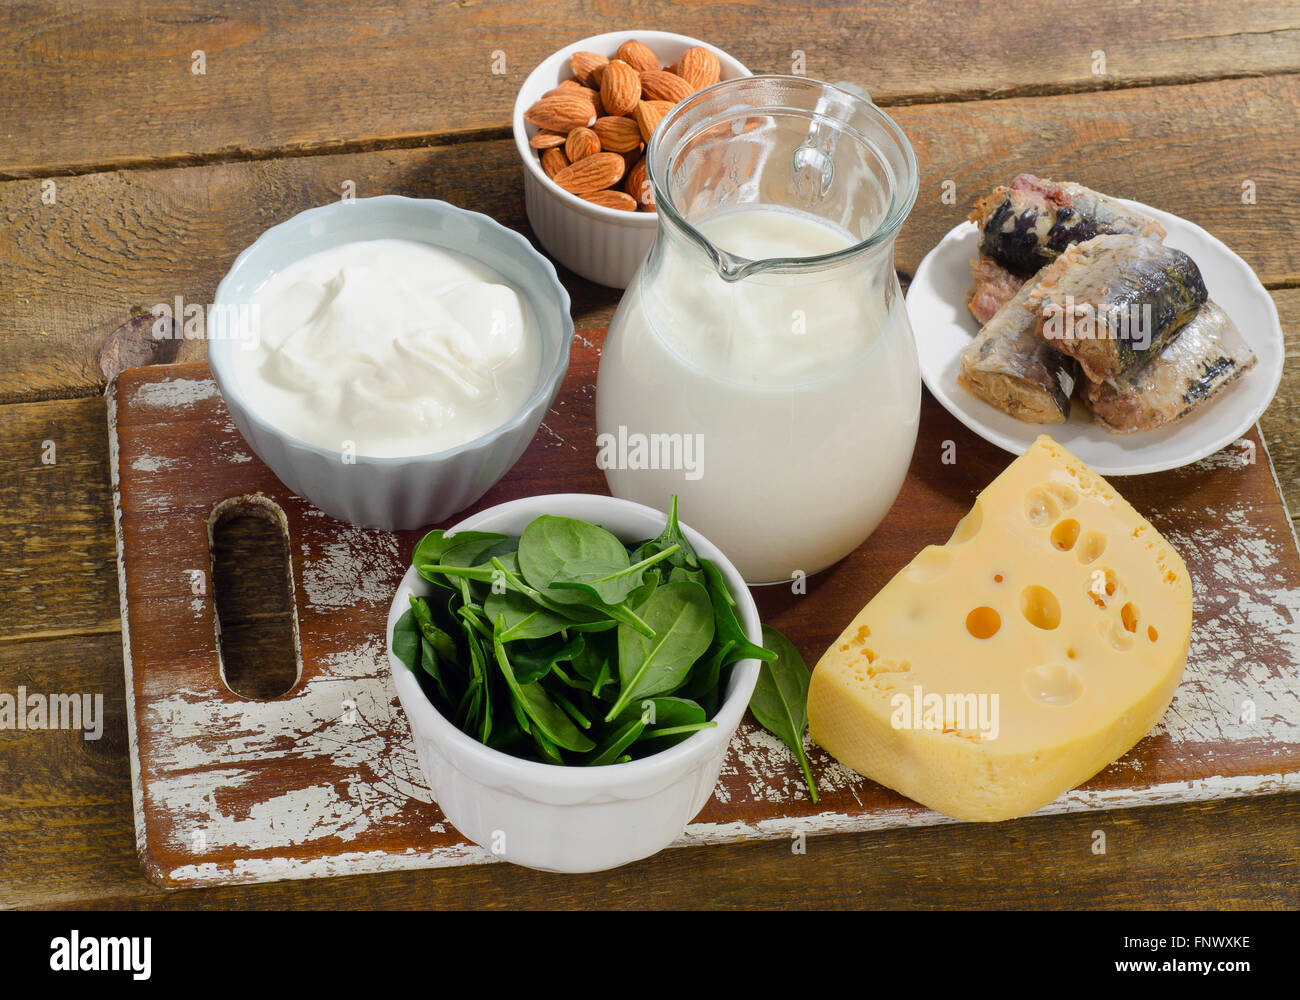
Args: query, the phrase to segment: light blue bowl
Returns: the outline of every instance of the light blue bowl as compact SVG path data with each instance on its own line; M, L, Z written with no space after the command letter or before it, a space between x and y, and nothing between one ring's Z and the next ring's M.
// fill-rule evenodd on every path
M452 449L413 457L365 457L345 463L340 453L304 441L277 428L250 406L237 381L234 353L244 348L236 337L209 340L208 362L235 424L252 449L286 486L330 515L360 526L404 530L439 522L473 504L510 469L526 449L557 394L567 369L574 328L570 314L570 299L551 264L525 238L488 217L436 200L381 196L311 208L268 230L240 254L217 288L214 304L218 314L246 303L268 277L304 256L349 242L388 238L410 239L463 253L494 269L528 301L541 337L540 365L535 390L511 420L480 437Z

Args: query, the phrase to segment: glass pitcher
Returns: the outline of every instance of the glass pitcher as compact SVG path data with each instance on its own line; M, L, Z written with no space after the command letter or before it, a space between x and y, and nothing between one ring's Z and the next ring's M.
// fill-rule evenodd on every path
M787 582L830 566L866 540L892 506L910 462L919 423L920 381L916 351L893 264L894 238L916 199L918 179L915 155L904 133L868 99L803 77L759 76L718 83L677 105L654 131L645 157L659 219L656 241L613 316L600 363L596 404L598 459L613 495L663 509L677 492L680 517L718 545L749 583Z

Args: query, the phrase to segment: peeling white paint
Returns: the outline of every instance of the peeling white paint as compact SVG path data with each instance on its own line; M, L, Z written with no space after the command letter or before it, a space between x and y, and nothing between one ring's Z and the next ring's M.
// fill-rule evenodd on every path
M131 461L130 466L133 470L145 472L156 472L171 468L177 464L176 460L157 456L140 456Z
M204 379L198 380L179 378L174 378L156 382L143 383L135 392L131 399L132 404L139 406L175 408L187 408L202 400L208 399L218 395L218 389L214 379Z

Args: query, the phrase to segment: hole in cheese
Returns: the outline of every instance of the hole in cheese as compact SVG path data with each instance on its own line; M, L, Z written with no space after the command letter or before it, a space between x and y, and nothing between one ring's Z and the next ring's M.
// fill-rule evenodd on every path
M1054 547L1061 551L1068 551L1073 548L1079 535L1080 527L1079 522L1072 518L1060 521L1053 529L1051 535L1051 541Z
M956 525L948 544L959 544L971 541L979 534L983 523L983 504L977 499L969 512Z
M1103 609L1108 606L1110 598L1114 596L1118 585L1115 575L1110 568L1093 570L1090 575L1087 587L1087 591L1096 606Z
M1153 626L1149 626L1147 630L1148 637L1151 642L1157 641L1158 637L1158 630Z
M971 635L978 639L987 639L996 634L1000 628L1001 622L1000 616L996 610L987 606L975 607L966 617L966 628Z
M908 578L917 582L926 582L937 579L948 570L952 562L952 552L944 547L934 546L926 546L912 561L906 568L904 572Z
M1022 674L1022 687L1031 698L1044 704L1056 706L1066 706L1076 701L1083 695L1083 684L1073 671L1059 664L1051 663L1028 668Z
M1082 564L1087 565L1099 558L1105 552L1107 541L1105 534L1095 531L1088 531L1084 535L1077 549L1078 558Z
M1037 527L1044 527L1056 520L1059 516L1060 512L1056 503L1044 488L1036 487L1028 492L1025 497L1024 506L1025 517L1033 525Z
M1049 483L1045 488L1059 503L1062 511L1068 511L1079 503L1079 494L1070 486L1058 483Z
M1121 609L1121 619L1126 630L1132 633L1137 631L1139 620L1139 613L1135 605L1131 602L1127 602Z
M1133 635L1124 629L1121 623L1113 619L1106 619L1099 623L1099 629L1103 638L1108 642L1111 647L1118 651L1125 652L1133 648L1135 640Z
M1020 606L1022 614L1029 623L1040 629L1049 630L1055 629L1060 624L1061 616L1060 603L1054 594L1045 587L1034 585L1023 589L1020 598Z

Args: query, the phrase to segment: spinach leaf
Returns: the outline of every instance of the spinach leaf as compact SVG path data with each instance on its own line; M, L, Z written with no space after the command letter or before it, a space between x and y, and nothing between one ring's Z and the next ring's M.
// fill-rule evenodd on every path
M490 677L487 668L486 656L478 634L468 621L463 625L471 661L471 672L470 687L480 692L477 708L477 716L469 716L467 723L481 743L488 743L493 728L491 689Z
M670 696L660 696L651 698L644 698L638 703L629 705L620 716L621 722L637 716L649 727L679 726L705 722L706 716L704 709L697 703L686 698Z
M540 649L531 650L518 643L512 645L509 653L516 678L522 684L542 679L549 674L558 662L571 660L583 647L584 642L581 636L577 636L563 644L555 642L543 645ZM502 641L508 641L503 632Z
M714 728L718 725L715 720L654 729L647 729L642 735L642 739L651 739L687 735L703 729Z
M413 611L409 609L402 614L394 625L392 640L392 650L399 660L413 672L417 670L420 646L420 632Z
M521 684L516 678L500 635L502 628L499 621L493 640L496 661L511 692L527 717L540 730L546 738L559 747L577 752L588 752L596 746L570 720L565 712L551 700L539 682Z
M531 735L543 761L550 764L563 766L565 762L556 745L541 732L538 728L534 728Z
M614 763L627 747L631 746L640 736L646 726L638 717L618 727L617 727L595 752L582 762L588 766L601 766Z
M492 567L501 574L508 588L519 591L541 606L559 614L570 617L577 621L589 623L604 618L614 619L649 637L653 636L653 629L633 611L625 605L608 605L578 591L568 591L578 594L581 603L568 605L552 601L550 594L565 592L550 590L545 595L505 568L499 559L492 559Z
M425 598L411 595L410 600L411 609L423 638L437 656L450 662L456 661L458 653L455 641L450 635L434 624L431 609Z
M428 532L416 546L411 557L411 564L418 566L440 562L446 552L455 547L471 541L498 542L509 537L498 533L475 531L463 531L448 535L441 529Z
M684 581L697 583L703 586L707 584L707 579L702 569L673 566L670 571L667 582L680 582Z
M592 596L579 590L555 589L554 583L611 578L630 567L628 551L618 538L603 528L577 519L542 514L528 524L521 535L518 552L520 570L527 583L554 601L565 604L584 602Z
M771 627L763 626L764 643L777 655L771 661L760 663L760 674L749 707L757 721L766 729L782 740L796 755L814 804L818 801L818 792L803 745L803 737L808 725L807 696L811 675L802 657L789 639Z
M670 559L670 567L686 569L696 569L699 565L699 558L682 531L678 519L678 496L673 494L670 501L670 506L664 530L655 538L646 541L636 548L631 557L636 561L677 546L677 550ZM670 573L667 582L675 582Z
M651 556L621 570L598 577L593 577L591 572L582 572L570 579L558 578L551 583L551 589L573 589L583 591L608 605L616 605L628 601L633 594L644 586L645 572L679 550L675 547Z
M618 668L621 684L620 695L605 721L612 721L634 699L671 691L680 685L694 662L708 649L714 635L714 616L708 593L697 584L682 582L663 585L656 590L642 610L646 623L656 632L652 639L620 624L618 631Z
M484 613L490 620L502 623L502 642L511 642L523 639L538 639L554 635L574 625L570 619L540 606L518 591L508 590L501 594L493 592L488 595L483 604Z
M443 699L449 703L453 701L444 681L439 665L439 658L433 647L426 642L421 644L421 664L423 671L432 678Z
M774 661L778 655L771 650L751 643L736 615L736 603L729 590L720 569L710 560L701 557L700 563L707 580L707 591L713 607L717 623L719 640L724 643L730 641L734 644L727 652L720 666L740 659L755 658L765 661Z

